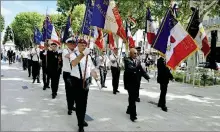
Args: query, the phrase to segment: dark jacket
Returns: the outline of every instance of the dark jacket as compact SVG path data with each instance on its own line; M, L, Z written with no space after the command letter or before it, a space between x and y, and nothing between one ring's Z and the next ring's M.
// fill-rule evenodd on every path
M12 57L13 55L13 50L8 50L7 55L8 57Z
M46 68L46 57L47 55L42 54L46 51L44 50L40 52L40 58L42 61L42 67L45 68ZM47 50L47 52L48 52L48 51ZM48 59L48 58L47 57L47 59Z
M53 75L58 73L61 74L62 66L63 66L62 63L62 56L61 52L60 55L57 51L53 52L55 51L47 51L47 68L48 74Z
M142 76L147 80L151 79L150 78L148 74L144 71L141 65L141 62L137 60L137 66L136 63L134 63L132 58L129 57L127 58L128 57L124 58L125 71L124 72L124 79L125 89L133 88L137 88L138 90L139 85L138 85L140 82L140 77L142 77Z
M163 84L168 84L170 79L171 81L173 78L173 77L169 69L166 65L164 60L161 56L157 61L157 67L158 71L157 82Z

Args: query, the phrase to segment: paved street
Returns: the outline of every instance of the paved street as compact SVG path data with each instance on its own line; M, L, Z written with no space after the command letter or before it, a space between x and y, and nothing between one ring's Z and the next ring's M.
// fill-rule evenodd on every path
M108 88L100 91L95 84L90 87L86 119L90 126L85 128L85 131L172 131L220 131L220 86L204 88L194 88L189 85L171 82L168 87L167 104L169 110L167 113L162 111L156 105L159 95L159 86L153 78L149 83L143 79L140 92L141 102L137 104L138 120L134 123L130 121L129 116L125 113L128 104L127 100L128 96L123 87L122 72L121 74L119 91L120 89L120 94L114 95L112 93L111 80L111 72L107 78L107 83ZM4 74L1 78L1 130L4 131L78 131L77 122L75 112L72 116L67 115L66 100L64 85L63 79L61 75L57 99L51 99L51 88L44 91L42 90L43 84L42 79L40 84L32 84L32 79L28 77L27 71L23 71L21 68L21 64L16 63L11 66L4 64L1 65L1 74ZM27 85L27 89L21 87Z

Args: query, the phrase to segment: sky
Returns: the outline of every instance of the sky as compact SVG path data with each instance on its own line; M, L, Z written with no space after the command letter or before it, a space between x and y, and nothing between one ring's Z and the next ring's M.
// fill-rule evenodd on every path
M46 14L46 10L48 9L48 14L57 14L58 12L56 11L57 7L57 5L56 7L57 2L56 0L44 1L42 0L41 2L40 0L36 1L24 1L26 0L21 1L13 0L15 1L10 0L8 1L1 1L1 13L4 17L5 23L5 28L12 23L16 15L22 12L37 12L41 14ZM3 35L4 37L5 30L3 30L1 34L1 42L3 39Z
M57 2L56 0L52 1L23 1L25 0L21 1L14 0L16 1L1 1L1 13L4 17L5 21L5 27L6 27L11 24L14 19L14 17L18 14L22 12L37 12L41 14L46 14L46 10L48 7L48 14L52 14L57 13L56 8L57 10L57 5L56 7Z

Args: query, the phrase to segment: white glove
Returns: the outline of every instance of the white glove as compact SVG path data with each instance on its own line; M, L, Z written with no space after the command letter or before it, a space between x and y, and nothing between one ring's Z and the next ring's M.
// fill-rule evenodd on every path
M90 49L89 48L85 48L85 51L84 49L83 53L85 56L89 54L90 54Z
M47 53L45 52L42 54L47 55Z

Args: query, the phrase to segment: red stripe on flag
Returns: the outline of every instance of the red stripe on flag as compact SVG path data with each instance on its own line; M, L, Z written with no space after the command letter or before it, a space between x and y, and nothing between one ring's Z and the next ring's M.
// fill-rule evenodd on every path
M181 62L182 61L188 57L190 55L195 52L198 48L196 44L193 40L188 34L175 48L174 46L173 53L170 59L167 63L167 64L170 68L174 70Z
M109 39L108 37L109 41L109 48L113 50L115 47L114 40L112 32L109 32L108 35Z
M153 44L153 42L156 36L155 33L147 32L147 39L149 44Z
M104 49L104 46L103 35L102 31L99 27L98 29L98 37L95 42L95 43L100 50Z
M207 36L205 36L202 41L202 46L201 50L203 51L205 57L206 56L210 53L210 45L209 47Z
M135 46L135 42L131 36L127 39L129 39L129 48L134 48Z

